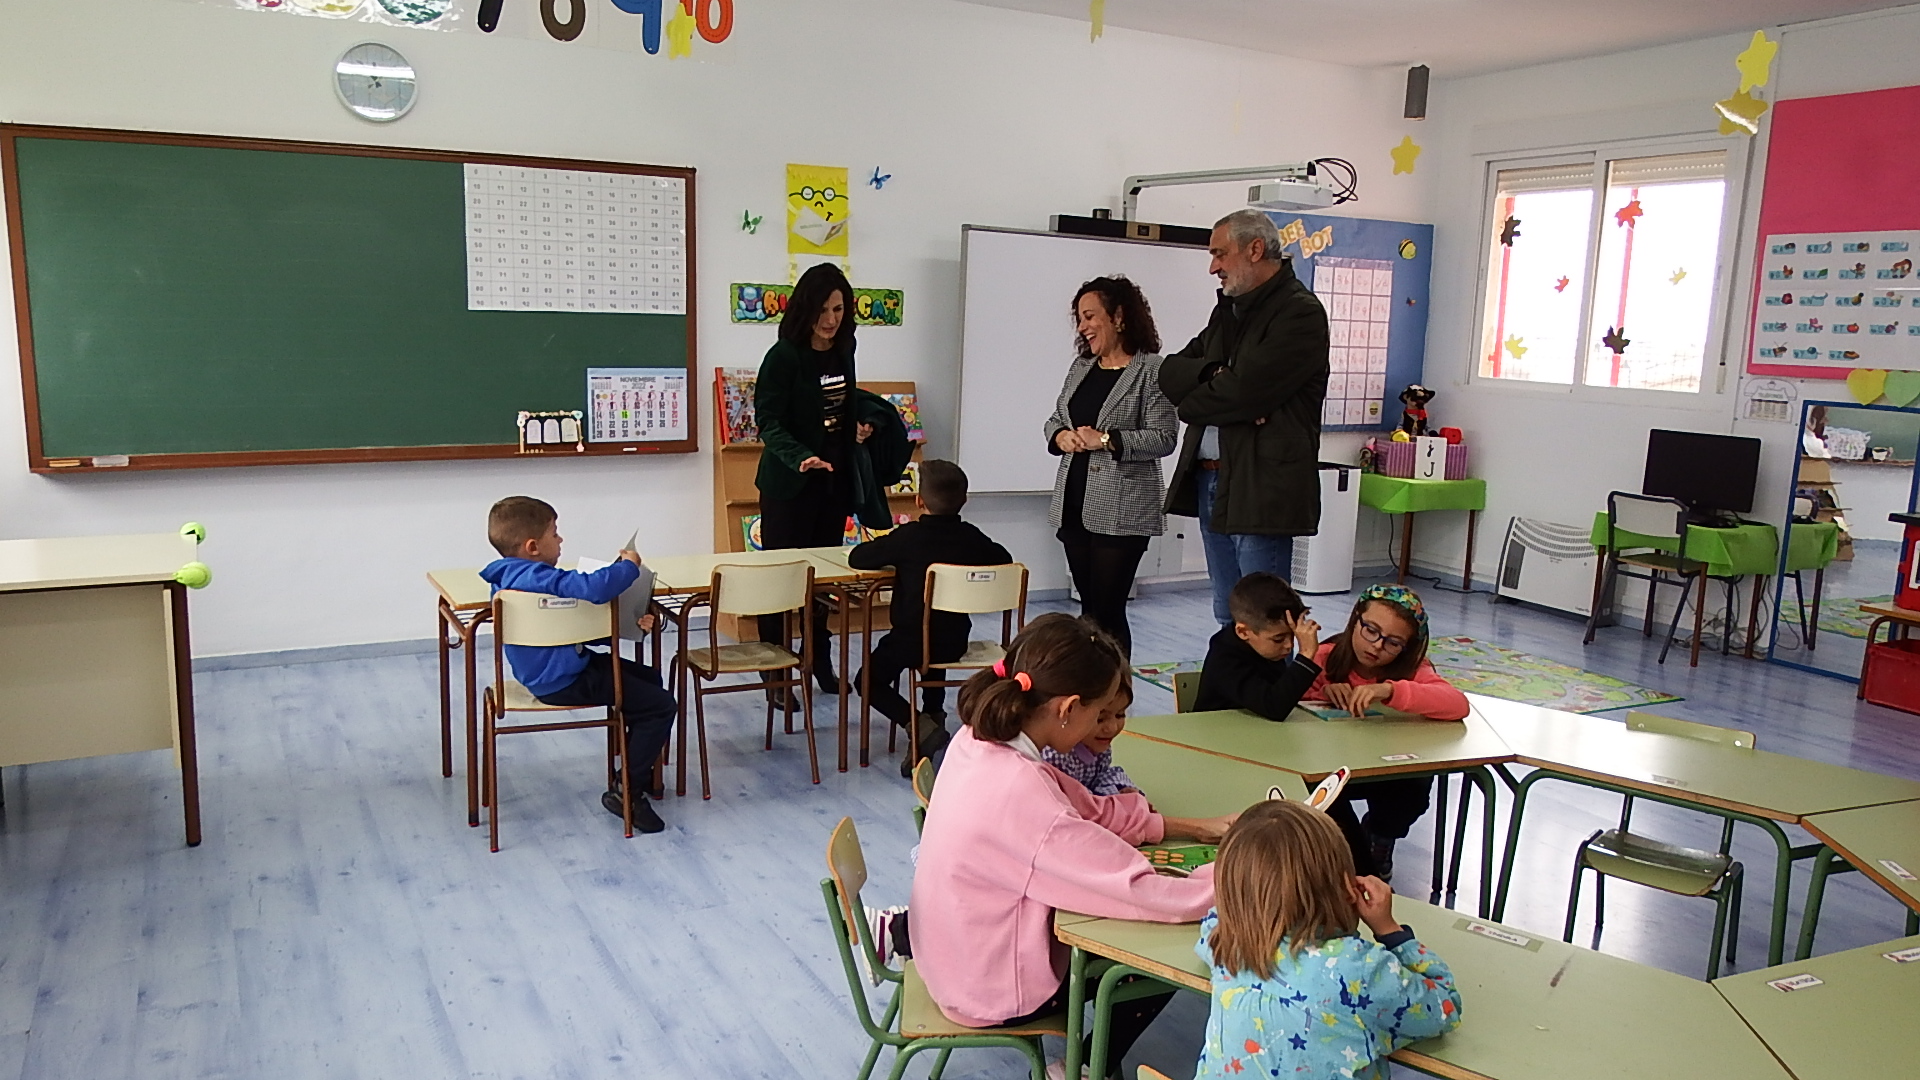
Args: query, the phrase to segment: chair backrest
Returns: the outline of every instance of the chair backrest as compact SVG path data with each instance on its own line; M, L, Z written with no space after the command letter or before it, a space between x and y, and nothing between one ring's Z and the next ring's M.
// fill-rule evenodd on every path
M1019 610L1024 621L1028 576L1027 568L1018 562L991 566L970 566L950 564L931 564L927 572L925 594L929 610L977 614Z
M1177 672L1173 675L1175 707L1176 713L1182 713L1192 711L1194 704L1197 700L1201 678L1201 672Z
M594 604L581 599L503 589L495 595L492 619L497 643L507 645L545 647L562 646L608 638L616 632L614 603Z
M1608 495L1608 508L1611 528L1652 538L1678 540L1685 536L1687 505L1677 499L1614 491Z
M1678 736L1735 748L1750 749L1757 747L1754 733L1666 717L1640 711L1632 711L1627 714L1626 723L1630 730Z
M882 964L873 953L859 891L866 879L864 856L851 818L843 818L832 832L828 847L828 860L831 876L821 882L829 923L835 934L852 1003L862 1028L871 1039L898 1044L886 1025L875 1021L867 995L867 987L856 965L854 949L865 949L868 964L888 981L900 981L901 973Z
M864 920L860 897L867 879L863 850L854 823L850 817L843 817L831 832L827 849L827 859L829 870L841 900L844 916L850 925L863 924Z
M711 580L713 610L719 613L742 616L771 614L807 608L814 580L811 562L800 559L789 562L758 564L722 564L714 568Z
M936 774L932 759L928 757L922 757L913 772L912 782L913 791L921 807L929 807L935 783Z

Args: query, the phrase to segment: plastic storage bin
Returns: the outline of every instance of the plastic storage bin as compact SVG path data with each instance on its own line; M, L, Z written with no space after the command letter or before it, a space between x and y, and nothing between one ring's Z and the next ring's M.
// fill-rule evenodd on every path
M1920 715L1920 637L1878 643L1869 646L1862 676L1862 696L1871 703Z

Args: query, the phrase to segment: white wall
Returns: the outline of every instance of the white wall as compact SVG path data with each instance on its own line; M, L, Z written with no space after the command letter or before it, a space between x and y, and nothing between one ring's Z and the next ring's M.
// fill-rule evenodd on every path
M1589 522L1610 489L1638 490L1648 428L1671 427L1758 437L1767 441L1754 517L1783 521L1794 452L1794 426L1735 420L1738 391L1765 139L1754 144L1751 187L1732 266L1732 332L1727 336L1728 378L1718 387L1711 366L1702 395L1635 395L1604 402L1535 386L1469 379L1477 351L1476 289L1483 241L1484 161L1478 154L1537 151L1598 140L1618 140L1715 131L1710 104L1738 87L1733 61L1751 35L1746 33L1435 84L1422 169L1432 166L1429 219L1436 223L1435 283L1426 372L1428 383L1441 391L1431 410L1441 423L1463 427L1474 447L1473 471L1488 480L1489 504L1477 557L1477 574L1492 575L1508 518L1519 514L1576 524ZM1920 7L1769 31L1782 43L1769 99L1827 95L1910 84L1917 69L1902 60L1920 49ZM1463 522L1423 522L1416 540L1416 560L1435 567L1459 567ZM1802 398L1846 399L1845 385L1832 380L1800 383Z
M8 121L369 143L697 166L701 367L757 364L772 330L728 324L724 304L728 281L772 279L786 271L779 218L786 161L848 165L860 177L877 164L895 176L883 192L855 189L852 263L857 281L907 289L906 327L861 331L862 375L920 382L932 452L949 453L957 351L959 225L1044 227L1048 214L1115 205L1123 175L1338 155L1361 164L1366 215L1419 219L1424 178L1388 176L1386 151L1401 135L1399 71L1358 71L1110 28L1093 44L1084 23L935 0L829 0L741 3L734 36L699 62L522 39L387 30L371 34L400 47L422 72L423 90L416 112L390 128L361 124L338 106L327 81L332 58L370 32L359 25L150 0L3 1L7 31L0 39L0 117ZM484 509L505 493L535 493L559 505L574 551L609 548L640 523L645 550L662 554L711 550L709 454L647 459L262 468L49 479L27 473L18 382L0 376L0 538L170 530L189 518L207 523L215 586L194 596L196 653L211 655L420 638L431 632L424 570L485 561ZM1041 503L983 499L973 515L1036 568L1036 589L1064 585ZM1142 218L1204 224L1239 205L1234 185L1148 193ZM0 370L17 364L11 325L0 328ZM743 208L768 218L757 236L737 229ZM1172 340L1198 328L1165 327Z

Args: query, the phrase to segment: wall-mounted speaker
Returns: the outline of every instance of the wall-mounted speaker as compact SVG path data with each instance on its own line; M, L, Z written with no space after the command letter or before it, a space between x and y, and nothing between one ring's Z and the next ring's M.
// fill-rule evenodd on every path
M1427 65L1417 65L1409 68L1407 75L1404 115L1406 119L1424 119L1426 115L1430 71Z

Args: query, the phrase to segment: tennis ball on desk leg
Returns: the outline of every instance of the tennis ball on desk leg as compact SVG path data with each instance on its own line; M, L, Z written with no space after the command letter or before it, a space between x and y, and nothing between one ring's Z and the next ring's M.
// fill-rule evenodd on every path
M182 525L179 530L180 535L192 538L196 544L204 542L207 535L206 528L200 523L191 521Z
M201 589L209 585L212 579L211 569L203 562L193 561L185 564L174 574L174 581L193 589Z

